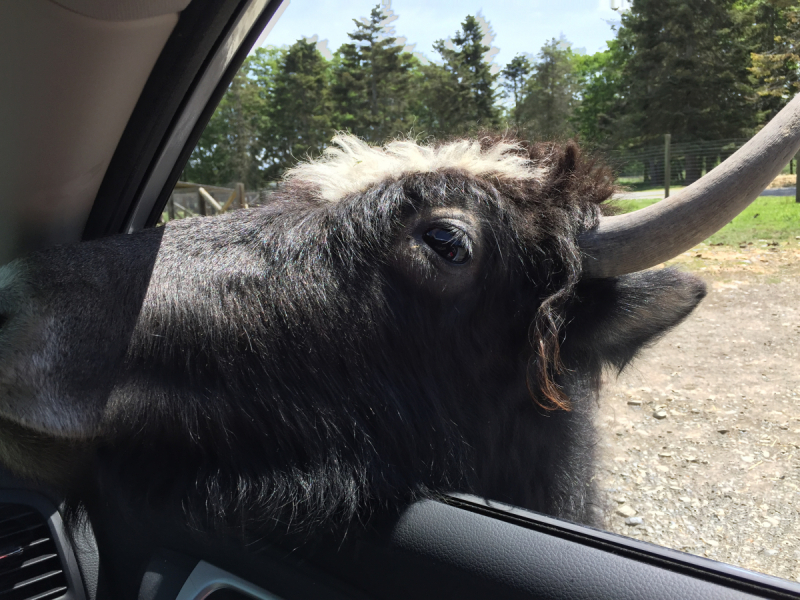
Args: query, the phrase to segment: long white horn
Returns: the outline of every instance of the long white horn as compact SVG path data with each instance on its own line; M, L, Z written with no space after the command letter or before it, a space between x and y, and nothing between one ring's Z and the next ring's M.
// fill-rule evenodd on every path
M702 178L667 199L645 208L625 215L602 217L597 227L581 235L579 243L584 256L584 272L590 277L609 277L639 271L661 263L689 249L726 225L758 196L800 149L800 93L756 135L725 161Z

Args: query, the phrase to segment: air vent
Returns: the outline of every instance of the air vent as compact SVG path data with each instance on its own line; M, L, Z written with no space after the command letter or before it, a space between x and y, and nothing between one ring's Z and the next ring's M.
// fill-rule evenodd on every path
M51 532L44 517L35 509L25 505L0 503L0 600L54 600L63 596L68 591L67 583Z

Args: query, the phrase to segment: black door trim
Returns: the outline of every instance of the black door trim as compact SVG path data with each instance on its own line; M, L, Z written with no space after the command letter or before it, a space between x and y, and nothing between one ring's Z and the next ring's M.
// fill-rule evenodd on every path
M749 593L778 598L800 598L800 583L752 571L729 564L690 554L583 525L572 523L514 507L470 496L454 494L441 497L440 501L447 505L560 538L629 558L675 572L740 590Z

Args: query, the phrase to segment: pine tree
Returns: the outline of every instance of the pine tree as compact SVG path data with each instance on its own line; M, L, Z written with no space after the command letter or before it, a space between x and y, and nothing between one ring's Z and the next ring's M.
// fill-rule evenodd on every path
M502 86L505 90L506 96L513 99L513 105L509 111L509 121L518 129L522 126L520 110L524 97L524 87L532 68L531 62L527 56L523 55L518 55L502 70L500 74L503 79Z
M574 54L565 40L550 39L541 49L531 75L525 83L524 98L518 110L518 120L528 132L528 135L546 139L564 138L575 134L575 129L572 120L578 100L578 82L573 68Z
M738 11L751 51L752 64L749 70L755 82L758 99L759 123L763 124L773 117L800 89L800 11L795 0L754 0L740 5Z
M399 45L388 26L396 17L380 5L372 9L369 19L354 20L357 29L348 35L353 42L339 48L332 92L338 118L337 127L348 130L366 140L379 143L395 135L408 132L414 124L411 110L413 91L413 68L417 60Z
M623 117L617 123L629 137L642 143L660 142L664 133L671 133L673 142L726 139L749 135L755 122L752 102L754 95L748 74L749 58L747 50L741 43L741 32L732 16L732 0L635 0L629 13L623 15L618 40L629 57L623 69ZM686 179L689 183L700 177L702 156L686 155Z
M330 65L317 49L314 43L301 39L290 47L279 64L269 98L267 127L262 132L264 155L263 173L266 180L275 180L288 168L294 165L300 159L320 154L334 133L333 112L330 96Z
M496 104L495 84L497 79L485 57L490 48L482 43L484 35L477 19L471 15L466 17L461 29L452 39L452 48L443 40L438 40L433 46L443 59L443 65L427 65L422 68L426 80L422 92L424 100L424 113L420 119L427 131L441 136L469 131L482 127L495 127L499 125L500 112Z

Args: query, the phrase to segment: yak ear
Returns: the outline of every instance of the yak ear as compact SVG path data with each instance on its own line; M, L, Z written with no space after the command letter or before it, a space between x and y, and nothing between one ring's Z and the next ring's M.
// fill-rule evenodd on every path
M577 287L577 299L570 311L563 349L567 361L588 361L599 366L610 365L621 371L643 348L653 343L688 316L706 295L706 284L695 276L672 269L645 271L614 278L586 280Z

